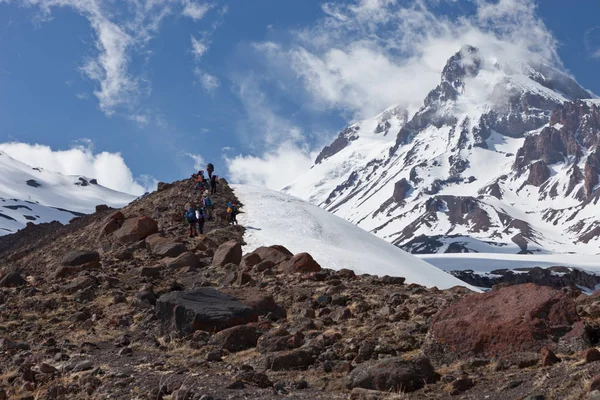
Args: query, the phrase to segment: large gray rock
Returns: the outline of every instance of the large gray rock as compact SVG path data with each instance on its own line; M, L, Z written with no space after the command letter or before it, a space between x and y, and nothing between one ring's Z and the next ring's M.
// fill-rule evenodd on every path
M86 264L93 262L100 262L100 256L98 252L94 251L76 250L78 251L72 251L64 255L60 263L65 266L78 266Z
M201 330L210 332L219 331L238 325L244 325L258 320L258 313L252 308L240 302L236 298L229 296L211 288L201 288L193 291L177 291L166 293L159 298L156 305L156 312L163 324L163 328L168 331L176 331L183 335L187 335L197 330Z
M383 391L404 392L411 392L420 389L427 383L435 383L439 378L429 360L425 358L413 360L406 360L399 358L387 358L387 359L371 361L360 364L346 377L346 385L347 389L360 388Z

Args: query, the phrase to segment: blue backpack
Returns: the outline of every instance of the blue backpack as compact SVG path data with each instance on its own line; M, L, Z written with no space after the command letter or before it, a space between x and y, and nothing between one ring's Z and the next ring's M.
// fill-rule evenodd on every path
M187 211L185 216L188 222L192 223L197 221L196 217L195 212L194 210L190 210L188 211Z
M206 197L208 198L205 198L204 203L206 207L208 207L212 206L212 202L210 198Z

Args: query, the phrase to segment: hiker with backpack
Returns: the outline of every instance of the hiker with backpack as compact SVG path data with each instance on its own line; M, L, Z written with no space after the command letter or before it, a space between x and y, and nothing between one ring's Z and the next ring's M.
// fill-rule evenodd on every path
M191 207L190 207L184 216L187 221L189 225L190 233L190 238L191 238L198 235L196 224L197 224L197 219L195 210Z
M232 202L228 202L226 206L227 206L226 210L227 216L227 222L228 224L232 224L233 223L233 219L232 215L233 211L233 206Z
M203 173L204 175L204 171L200 170L197 175L197 184L196 188L198 191L198 189L202 191L203 192L205 188L204 185L205 179Z
M206 195L203 200L204 207L205 207L208 220L212 220L213 219L213 215L214 205L211 199L208 195Z
M214 194L218 191L216 190L217 186L218 176L216 175L212 175L210 179L211 193L212 194Z
M239 210L237 205L238 204L234 203L232 205L232 224L238 225L237 216L239 214Z
M214 171L214 165L212 163L208 163L207 165L206 163L206 167L208 174L209 179L211 179Z
M196 216L199 234L203 235L204 229L205 219L205 215L204 211L200 206L196 211Z
M228 224L232 224L233 225L238 224L237 219L237 215L239 211L236 204L228 201L227 206L227 220Z

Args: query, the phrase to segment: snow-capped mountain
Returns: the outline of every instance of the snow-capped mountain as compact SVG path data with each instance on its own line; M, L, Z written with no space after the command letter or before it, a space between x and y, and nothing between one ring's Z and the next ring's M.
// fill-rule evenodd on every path
M504 63L470 46L466 46L449 59L443 70L440 84L429 93L420 109L413 115L394 106L373 119L356 123L343 131L332 144L324 148L310 171L282 190L288 193L306 199L409 251L417 253L453 252L562 252L597 253L600 230L598 214L600 159L600 102L566 74L543 63Z
M476 291L477 289L424 261L368 233L346 221L309 203L282 193L269 190L264 188L245 185L231 185L244 207L244 212L239 216L240 223L246 227L244 238L246 250L251 251L261 246L279 244L284 246L294 253L308 251L323 267L338 270L345 268L353 270L358 274L386 275L405 277L407 283L415 283L430 287L435 286L442 290L455 286L464 286Z
M81 176L69 176L39 168L34 168L12 158L6 153L0 151L0 235L10 234L25 227L27 223L38 223L56 221L67 224L73 217L94 212L96 205L104 204L115 207L121 207L134 200L135 196L112 190L100 185L95 179L91 179Z

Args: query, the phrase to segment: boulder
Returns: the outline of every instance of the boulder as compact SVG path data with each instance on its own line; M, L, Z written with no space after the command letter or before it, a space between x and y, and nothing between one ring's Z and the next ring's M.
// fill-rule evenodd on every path
M191 291L177 291L166 293L159 298L156 305L157 316L161 321L165 330L174 330L183 335L190 334L197 330L201 330L210 332L219 331L235 326L257 321L259 315L257 311L233 297L211 288L201 288Z
M143 216L141 217L137 217L126 219L118 230L114 232L114 234L118 242L122 244L127 244L134 243L158 232L158 225L156 221L148 217Z
M211 337L208 344L218 346L231 352L239 352L256 346L258 340L261 335L256 327L243 325L241 326L236 326L222 330Z
M143 277L149 277L153 278L160 277L161 272L163 268L160 264L155 266L146 266L141 268L140 271L140 275Z
M200 263L198 259L194 253L190 252L186 252L173 259L165 259L164 262L169 269L173 269L190 268L194 269L199 267Z
M242 257L242 259L240 265L240 267L247 271L250 271L254 266L258 264L262 261L259 255L255 253L249 253Z
M94 251L76 250L78 251L72 251L64 255L60 263L65 266L78 266L89 263L94 262L100 262L100 256L98 252Z
M224 266L227 264L232 263L236 265L239 265L242 259L242 250L241 243L234 241L229 241L219 246L214 255L213 260L213 265L220 266Z
M121 211L117 211L111 215L109 219L120 223L124 221L125 221L125 217L123 213Z
M551 366L561 361L561 359L556 356L554 352L550 349L546 347L543 347L541 351L541 362L542 366Z
M304 343L304 337L302 333L298 332L293 335L283 328L275 328L263 335L258 339L257 346L258 351L263 354L268 353L290 350L301 347Z
M317 272L321 271L321 267L313 258L310 254L306 253L299 253L291 258L288 262L287 272L292 273L306 273Z
M414 360L407 360L395 357L381 360L370 361L360 364L347 376L345 384L348 389L360 388L383 391L404 392L411 392L422 388L427 383L434 383L440 378L427 358L421 358Z
M119 222L112 219L111 218L104 226L101 232L105 235L109 235L117 231L121 226Z
M276 246L264 247L260 247L254 250L251 254L257 254L262 261L271 261L276 265L282 262L287 261L293 257L293 254L283 246L275 245Z
M265 365L266 369L270 369L273 371L296 370L306 369L315 363L314 357L308 352L302 349L296 349L294 350L270 354L265 360Z
M0 287L17 287L22 286L27 284L27 281L21 276L19 272L14 271L8 273L1 279L0 280Z
M145 239L146 246L151 253L157 256L162 257L176 257L187 251L187 247L182 243L176 241L176 240L163 237L159 234L152 234Z
M563 293L549 287L525 284L506 287L486 293L467 296L439 312L433 319L425 348L426 354L440 362L450 363L458 359L474 357L499 357L521 352L539 352L544 346L555 347L557 343L566 346L583 347L586 340L586 331L577 314L574 301Z

